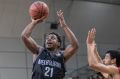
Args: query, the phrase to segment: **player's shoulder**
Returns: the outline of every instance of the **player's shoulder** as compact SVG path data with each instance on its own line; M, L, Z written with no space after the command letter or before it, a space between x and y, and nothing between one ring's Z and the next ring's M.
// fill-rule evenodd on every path
M41 46L39 46L38 50L38 54L42 52L45 48Z

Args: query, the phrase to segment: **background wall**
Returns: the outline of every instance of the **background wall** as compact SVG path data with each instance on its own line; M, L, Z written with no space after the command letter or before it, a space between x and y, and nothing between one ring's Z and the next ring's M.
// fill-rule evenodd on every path
M116 49L120 48L120 39L119 35L120 23L120 15L119 17L120 11L120 6L118 5L107 4L83 1L75 0L41 0L46 2L49 6L50 10L50 14L47 21L45 23L39 24L33 32L32 36L39 44L43 45L43 40L44 42L43 36L46 32L50 32L52 31L59 32L59 34L64 35L63 31L60 27L56 30L51 30L50 28L50 24L57 21L56 11L60 9L64 11L65 18L68 24L72 30L75 34L79 41L79 49L77 53L66 63L67 70L67 74L68 74L78 68L80 68L87 65L86 46L85 42L88 30L92 27L96 27L97 31L96 41L98 45L98 49L100 53L101 56L103 56L105 51L111 49ZM33 0L0 0L0 79L30 79L31 77L32 71L31 73L32 65L32 55L25 47L20 37L22 31L25 27L27 24L31 22L30 19L28 12L29 7ZM66 39L66 45L68 44L67 37Z

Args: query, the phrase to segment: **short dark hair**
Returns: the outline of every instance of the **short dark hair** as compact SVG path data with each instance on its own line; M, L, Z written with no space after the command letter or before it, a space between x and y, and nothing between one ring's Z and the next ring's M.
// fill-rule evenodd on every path
M62 43L61 38L62 37L58 34L54 32L52 32L47 35L51 35L50 34L56 35L56 36L58 40L59 43L60 41L60 44L59 49L61 46L61 41Z
M110 54L111 59L117 58L116 59L116 64L118 68L120 65L120 51L114 50L109 50L105 53L108 54Z

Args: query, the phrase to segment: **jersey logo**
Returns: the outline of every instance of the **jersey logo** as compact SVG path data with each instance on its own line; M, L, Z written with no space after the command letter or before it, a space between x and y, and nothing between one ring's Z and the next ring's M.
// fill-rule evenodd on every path
M47 60L43 60L39 59L38 62L38 64L42 65L46 65L53 66L59 68L61 68L61 63L57 62L58 61Z

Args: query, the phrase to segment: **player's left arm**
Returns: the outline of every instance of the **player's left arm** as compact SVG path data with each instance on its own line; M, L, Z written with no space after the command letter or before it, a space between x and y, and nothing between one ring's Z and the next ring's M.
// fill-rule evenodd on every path
M76 53L76 52L78 48L78 41L74 34L70 29L66 23L64 19L63 12L61 10L57 12L57 13L59 20L60 24L67 36L70 43L70 45L68 45L64 52L65 62L75 53Z
M102 62L98 60L95 54L96 50L96 45L95 40L96 30L97 29L93 28L88 32L87 41L86 39L87 47L88 61L89 65L91 68L100 72L106 73L110 74L119 73L119 71L117 67L112 65L104 65Z
M99 71L105 73L112 74L119 73L120 71L118 67L111 65L105 65L101 63L94 63L96 64L92 64L91 67L92 68L96 70L97 71Z

